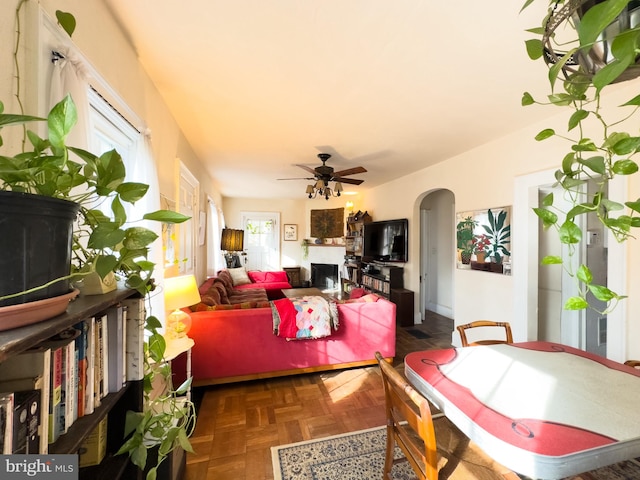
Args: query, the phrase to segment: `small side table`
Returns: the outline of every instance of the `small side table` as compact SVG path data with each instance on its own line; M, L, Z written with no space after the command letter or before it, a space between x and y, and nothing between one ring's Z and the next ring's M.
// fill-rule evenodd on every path
M293 267L283 267L283 269L286 273L290 283L293 288L297 288L302 287L301 274L301 266L295 266Z

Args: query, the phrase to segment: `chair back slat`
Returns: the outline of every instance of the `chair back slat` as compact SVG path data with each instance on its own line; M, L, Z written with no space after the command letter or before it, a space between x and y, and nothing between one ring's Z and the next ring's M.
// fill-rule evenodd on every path
M376 356L382 375L385 392L385 402L387 415L387 448L385 466L385 478L391 479L391 468L393 464L393 445L398 445L420 480L438 480L436 441L432 417L427 399L418 392L382 357L380 353L376 351Z
M509 323L505 322L498 322L487 320L480 320L472 322L466 324L457 326L458 331L461 339L461 343L463 347L479 345L508 344L513 343L512 331ZM480 340L473 342L468 341L467 334L467 330L477 328L481 328L484 327L492 327L504 329L504 335L502 339L494 339Z

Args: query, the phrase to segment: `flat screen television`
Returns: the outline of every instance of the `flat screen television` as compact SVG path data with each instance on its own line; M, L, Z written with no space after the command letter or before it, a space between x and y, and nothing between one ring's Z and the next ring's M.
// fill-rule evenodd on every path
M364 224L363 235L363 253L362 260L366 262L375 261L405 263L408 261L408 219L394 219L396 220L378 221Z

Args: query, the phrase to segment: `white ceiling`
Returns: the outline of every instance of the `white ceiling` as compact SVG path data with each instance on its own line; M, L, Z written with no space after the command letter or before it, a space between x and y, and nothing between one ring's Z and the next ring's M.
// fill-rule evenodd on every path
M294 164L320 165L317 154L324 151L335 155L327 162L337 170L363 165L369 172L353 176L365 180L361 187L344 186L349 190L369 188L444 160L539 120L552 112L542 108L520 106L522 92L546 93L545 66L529 60L524 50L525 30L540 23L534 11L519 14L521 3L498 0L425 1L418 0L105 0L133 43L142 62L195 151L204 162L225 197L304 197L305 180L280 181L276 179L309 176Z

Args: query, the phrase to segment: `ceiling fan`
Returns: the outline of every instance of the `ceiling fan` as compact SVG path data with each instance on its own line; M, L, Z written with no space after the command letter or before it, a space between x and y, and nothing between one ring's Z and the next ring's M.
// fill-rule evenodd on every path
M296 166L301 168L313 175L313 177L285 178L280 180L301 180L299 179L322 181L325 187L331 181L359 185L364 182L364 180L358 179L344 178L347 176L368 172L365 168L360 166L334 172L334 168L326 165L326 161L332 156L327 153L321 153L317 156L322 161L322 165L314 168L312 168L306 165L296 164Z

